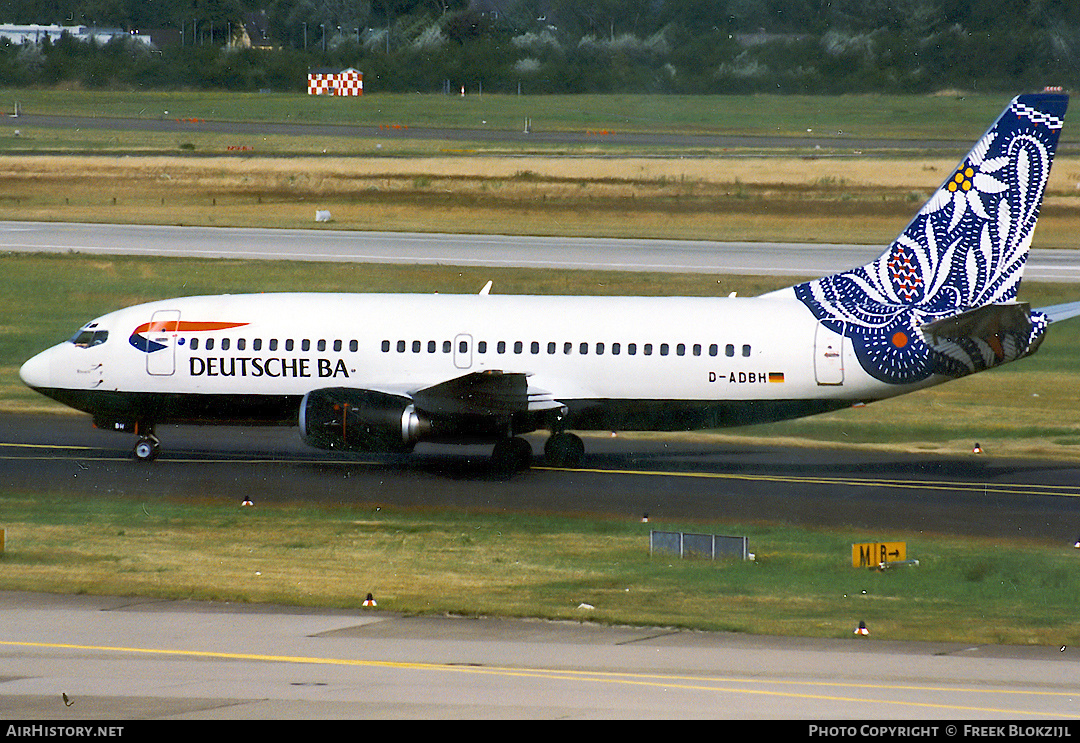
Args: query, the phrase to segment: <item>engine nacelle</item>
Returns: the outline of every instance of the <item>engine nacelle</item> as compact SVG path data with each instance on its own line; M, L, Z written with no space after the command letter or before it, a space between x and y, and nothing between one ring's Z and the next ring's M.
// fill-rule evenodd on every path
M302 439L310 446L325 449L366 452L407 452L431 430L430 422L416 412L409 398L375 391L344 388L328 388L310 391L304 397L300 405L299 424Z

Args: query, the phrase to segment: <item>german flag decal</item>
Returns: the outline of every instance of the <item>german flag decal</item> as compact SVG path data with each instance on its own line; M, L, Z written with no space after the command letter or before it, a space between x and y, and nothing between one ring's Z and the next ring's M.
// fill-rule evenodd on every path
M768 381L771 383L783 383L785 380L784 373L780 372L770 372L768 375Z

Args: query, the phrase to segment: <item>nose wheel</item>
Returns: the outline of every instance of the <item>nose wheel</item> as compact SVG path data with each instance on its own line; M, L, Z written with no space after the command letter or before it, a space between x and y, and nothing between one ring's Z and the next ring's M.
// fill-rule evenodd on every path
M148 462L156 458L159 452L160 444L159 440L155 437L151 436L144 436L139 439L133 450L133 456L137 461Z

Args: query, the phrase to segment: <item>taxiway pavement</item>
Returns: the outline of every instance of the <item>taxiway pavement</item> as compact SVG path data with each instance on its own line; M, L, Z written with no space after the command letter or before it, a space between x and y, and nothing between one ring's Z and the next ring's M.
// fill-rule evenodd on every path
M732 718L786 720L991 720L1062 721L1080 716L1075 679L1080 650L1072 648L976 646L946 643L895 643L859 636L840 641L761 637L660 628L606 627L585 623L445 617L405 617L383 612L296 609L291 607L0 592L4 625L0 635L0 709L5 722L176 719L677 719Z

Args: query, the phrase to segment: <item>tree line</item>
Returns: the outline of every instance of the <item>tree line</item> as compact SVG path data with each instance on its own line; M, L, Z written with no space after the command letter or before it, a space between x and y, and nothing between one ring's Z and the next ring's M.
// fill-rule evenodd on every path
M640 92L659 93L919 93L951 88L976 91L1011 91L1052 85L1073 86L1080 63L1080 3L1067 0L738 0L154 0L0 0L0 23L81 25L164 32L153 49L121 37L103 45L66 38L21 46L0 42L0 86L76 85L92 89L116 87L302 91L309 68L354 67L364 72L367 91L456 92L460 84L487 92L560 93Z

